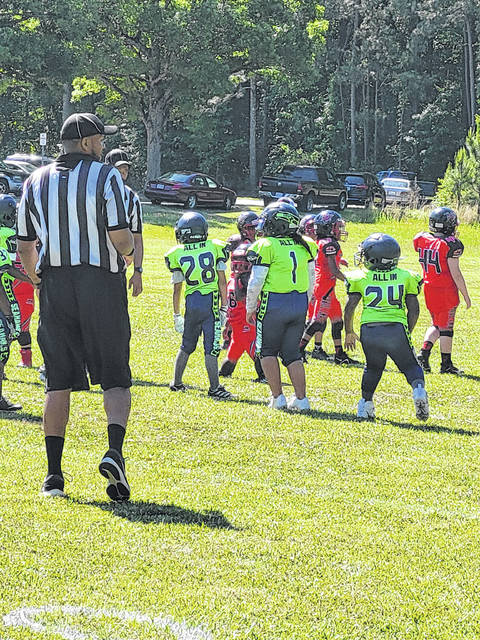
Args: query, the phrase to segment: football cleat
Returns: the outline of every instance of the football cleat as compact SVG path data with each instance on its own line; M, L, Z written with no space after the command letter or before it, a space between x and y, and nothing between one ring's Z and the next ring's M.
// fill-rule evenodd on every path
M417 359L420 365L424 372L430 373L431 371L431 367L429 361L429 357L424 355L420 352L417 356Z
M344 351L343 353L335 354L334 357L334 363L338 365L355 365L359 364L359 361L349 357Z
M363 398L361 398L358 404L357 411L357 417L363 419L375 419L375 409L373 401L368 401Z
M221 385L219 385L216 389L212 390L210 389L208 392L208 396L214 399L219 400L229 400L233 398L232 394L228 391Z
M269 402L269 408L277 409L278 410L282 410L287 408L287 402L285 397L284 394L281 394L275 398L272 395Z
M173 382L169 384L169 387L170 391L177 392L177 391L184 392L185 392L187 388L183 383L175 384Z
M429 416L429 409L428 396L426 391L424 387L419 385L412 391L413 400L416 412L416 416L419 420L426 421Z
M0 412L8 412L19 411L22 409L22 405L13 403L11 402L6 398L2 396L0 396Z
M300 399L298 399L294 394L288 403L288 409L297 411L301 412L310 411L310 404L307 397Z
M310 356L314 359L323 360L327 360L329 357L327 353L325 351L322 346L315 346Z
M464 371L460 369L453 365L453 363L451 363L447 365L441 365L440 372L442 374L444 374L463 375Z

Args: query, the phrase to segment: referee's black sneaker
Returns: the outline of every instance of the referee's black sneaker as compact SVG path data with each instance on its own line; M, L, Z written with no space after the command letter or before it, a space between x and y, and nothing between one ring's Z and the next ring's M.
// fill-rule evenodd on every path
M126 476L124 459L118 451L114 449L109 449L105 454L102 459L99 466L99 472L109 481L106 490L107 494L112 501L128 501L130 497L130 488Z
M22 409L22 405L15 403L10 402L6 397L0 396L0 412L7 412L18 411Z
M41 495L48 497L65 497L66 495L64 491L64 478L60 475L55 474L51 474L46 476L41 488Z

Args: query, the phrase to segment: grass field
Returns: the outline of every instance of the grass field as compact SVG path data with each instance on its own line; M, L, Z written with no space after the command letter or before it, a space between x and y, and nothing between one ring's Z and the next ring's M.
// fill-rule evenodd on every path
M480 411L479 314L480 292L478 228L464 226L460 233L467 250L461 264L471 291L472 309L459 309L453 361L467 371L465 377L427 376L432 416L426 426L415 419L410 390L391 362L376 395L377 421L360 423L355 417L362 370L312 360L307 367L308 392L313 411L305 416L267 410L267 387L253 384L254 370L250 361L242 361L226 386L235 393L236 402L216 403L208 398L201 353L193 355L184 380L191 389L181 396L167 390L180 337L173 331L171 289L162 254L175 242L170 224L181 212L146 208L145 245L145 292L131 303L132 329L133 408L125 448L133 501L122 506L108 503L97 465L106 448L106 431L99 389L74 395L64 458L69 499L45 500L37 494L46 470L41 420L43 393L36 371L17 369L18 347L14 345L4 388L8 398L23 401L23 412L0 419L0 640L174 640L408 640L479 639L480 635L480 551L480 512L479 459ZM418 270L411 244L412 236L426 225L419 216L398 221L382 218L372 222L349 222L344 254L352 262L357 243L373 231L385 231L398 237L406 258L402 265ZM211 236L226 239L233 229L234 214L210 214ZM413 342L419 346L429 321L423 305ZM365 213L350 211L346 219L369 219ZM435 372L439 369L438 347L432 358ZM35 347L34 362L40 365L40 354ZM324 344L332 351L330 336Z

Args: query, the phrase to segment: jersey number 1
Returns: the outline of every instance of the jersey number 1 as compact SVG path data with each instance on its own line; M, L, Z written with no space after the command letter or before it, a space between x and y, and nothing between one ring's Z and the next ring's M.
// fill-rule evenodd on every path
M292 261L293 266L292 269L292 280L293 284L296 284L297 280L296 273L298 265L297 259L296 255L294 251L290 251L289 255Z

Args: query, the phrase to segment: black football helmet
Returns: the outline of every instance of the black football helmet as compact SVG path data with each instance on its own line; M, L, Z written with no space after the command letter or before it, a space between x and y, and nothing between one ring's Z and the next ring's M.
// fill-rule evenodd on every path
M453 235L458 227L458 218L456 212L450 208L446 207L438 207L429 214L429 230L433 233L440 233L446 236Z
M237 220L237 227L241 235L242 239L249 239L252 243L255 239L255 233L257 224L259 220L259 216L253 211L248 211L241 213Z
M124 151L118 148L112 150L106 154L105 159L105 163L112 165L116 167L122 165L126 165L130 166L132 164L129 160L128 154Z
M340 214L333 210L326 209L321 211L315 216L313 225L317 239L332 237L338 240L344 241L348 236L348 234L345 229L345 222Z
M190 211L182 215L177 222L175 226L175 235L178 242L184 244L206 241L208 235L208 222L200 212Z
M358 266L363 264L367 270L376 270L387 271L396 267L400 258L401 250L400 246L396 239L389 235L382 233L373 233L359 245L359 251L355 255L355 264Z
M295 207L296 209L296 204L292 197L286 196L282 196L275 202L285 202Z
M11 228L15 227L16 221L16 202L14 198L9 195L0 195L0 227L7 227Z
M268 205L264 210L257 226L257 230L261 235L269 237L293 237L298 233L298 229L300 218L298 211L295 207L285 202L277 202Z
M301 235L305 235L314 238L315 236L314 224L315 214L307 214L301 218L299 225L298 232Z

